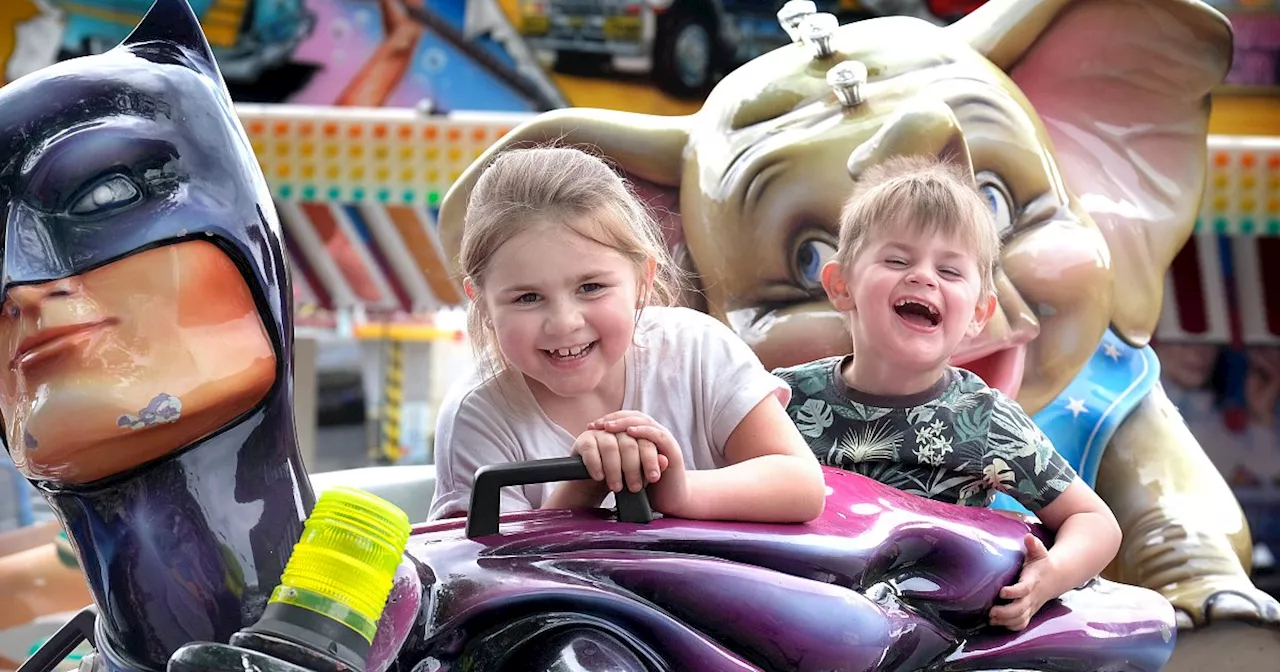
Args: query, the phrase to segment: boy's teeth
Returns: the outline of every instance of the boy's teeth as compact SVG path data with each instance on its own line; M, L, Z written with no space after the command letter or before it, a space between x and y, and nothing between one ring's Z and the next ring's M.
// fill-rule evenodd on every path
M900 300L895 304L895 308L900 308L909 305L917 305L926 310L930 313L936 315L938 311L928 304L911 300Z
M894 304L895 310L899 310L901 314L905 315L909 313L927 319L932 325L936 326L940 320L940 314L935 308L924 303L907 299L903 299ZM920 310L910 310L905 313L900 310L908 307L918 308Z
M553 354L559 357L563 357L576 356L580 354L588 347L584 345L582 346L578 346L574 348L563 348L551 351Z

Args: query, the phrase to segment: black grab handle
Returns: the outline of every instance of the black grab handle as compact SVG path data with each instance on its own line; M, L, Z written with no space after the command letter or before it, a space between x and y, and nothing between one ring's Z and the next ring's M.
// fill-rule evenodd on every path
M590 474L580 457L568 457L536 460L483 466L476 470L466 530L467 538L473 538L498 533L501 488L505 486L584 480L590 480ZM614 495L617 506L617 520L621 522L646 524L652 520L652 511L645 489L633 493L625 488Z
M18 668L18 672L53 672L74 650L81 642L86 641L96 648L95 631L97 612L95 607L91 606L83 609L69 620Z

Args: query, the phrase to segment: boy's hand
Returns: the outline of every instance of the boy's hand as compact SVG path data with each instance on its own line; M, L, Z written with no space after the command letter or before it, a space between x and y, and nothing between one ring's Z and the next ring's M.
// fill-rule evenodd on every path
M652 441L627 434L589 428L577 438L570 453L581 456L592 480L607 486L611 492L619 492L624 486L636 493L645 485L645 481L656 482L669 463L668 459Z
M1000 597L1011 600L1009 604L994 607L989 613L991 625L1004 626L1013 631L1020 631L1026 628L1030 620L1048 600L1057 596L1045 594L1046 578L1053 573L1053 563L1046 548L1038 538L1031 534L1027 534L1024 539L1026 547L1026 557L1018 582L1001 590Z
M645 472L651 484L649 498L654 509L668 515L679 516L688 511L690 503L681 448L667 429L646 414L638 411L619 411L607 415L588 425L588 431L603 431L622 437L628 437L654 445L660 460L666 461L656 473L645 466Z

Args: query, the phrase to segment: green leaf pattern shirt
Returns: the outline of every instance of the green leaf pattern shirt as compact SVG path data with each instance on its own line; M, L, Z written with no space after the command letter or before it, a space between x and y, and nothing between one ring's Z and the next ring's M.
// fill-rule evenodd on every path
M1048 505L1067 488L1076 475L1045 435L1015 401L986 385L980 377L963 369L950 368L935 387L910 397L887 397L872 395L849 388L840 372L846 358L832 357L774 372L791 385L793 394L786 410L821 463L860 474L908 492L933 499L970 506L989 506L997 491L1008 493L1033 512Z

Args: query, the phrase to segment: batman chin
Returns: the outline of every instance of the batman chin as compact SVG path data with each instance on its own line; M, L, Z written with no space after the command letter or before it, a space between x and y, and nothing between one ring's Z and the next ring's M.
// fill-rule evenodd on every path
M99 656L108 669L164 669L170 653L190 641L223 641L261 616L315 500L297 449L292 409L291 302L280 229L266 185L197 20L185 0L158 0L129 39L105 54L64 61L0 88L0 194L7 210L3 232L3 308L0 337L9 361L0 378L0 403L5 447L19 469L39 488L62 522L84 568L98 612L95 637Z

